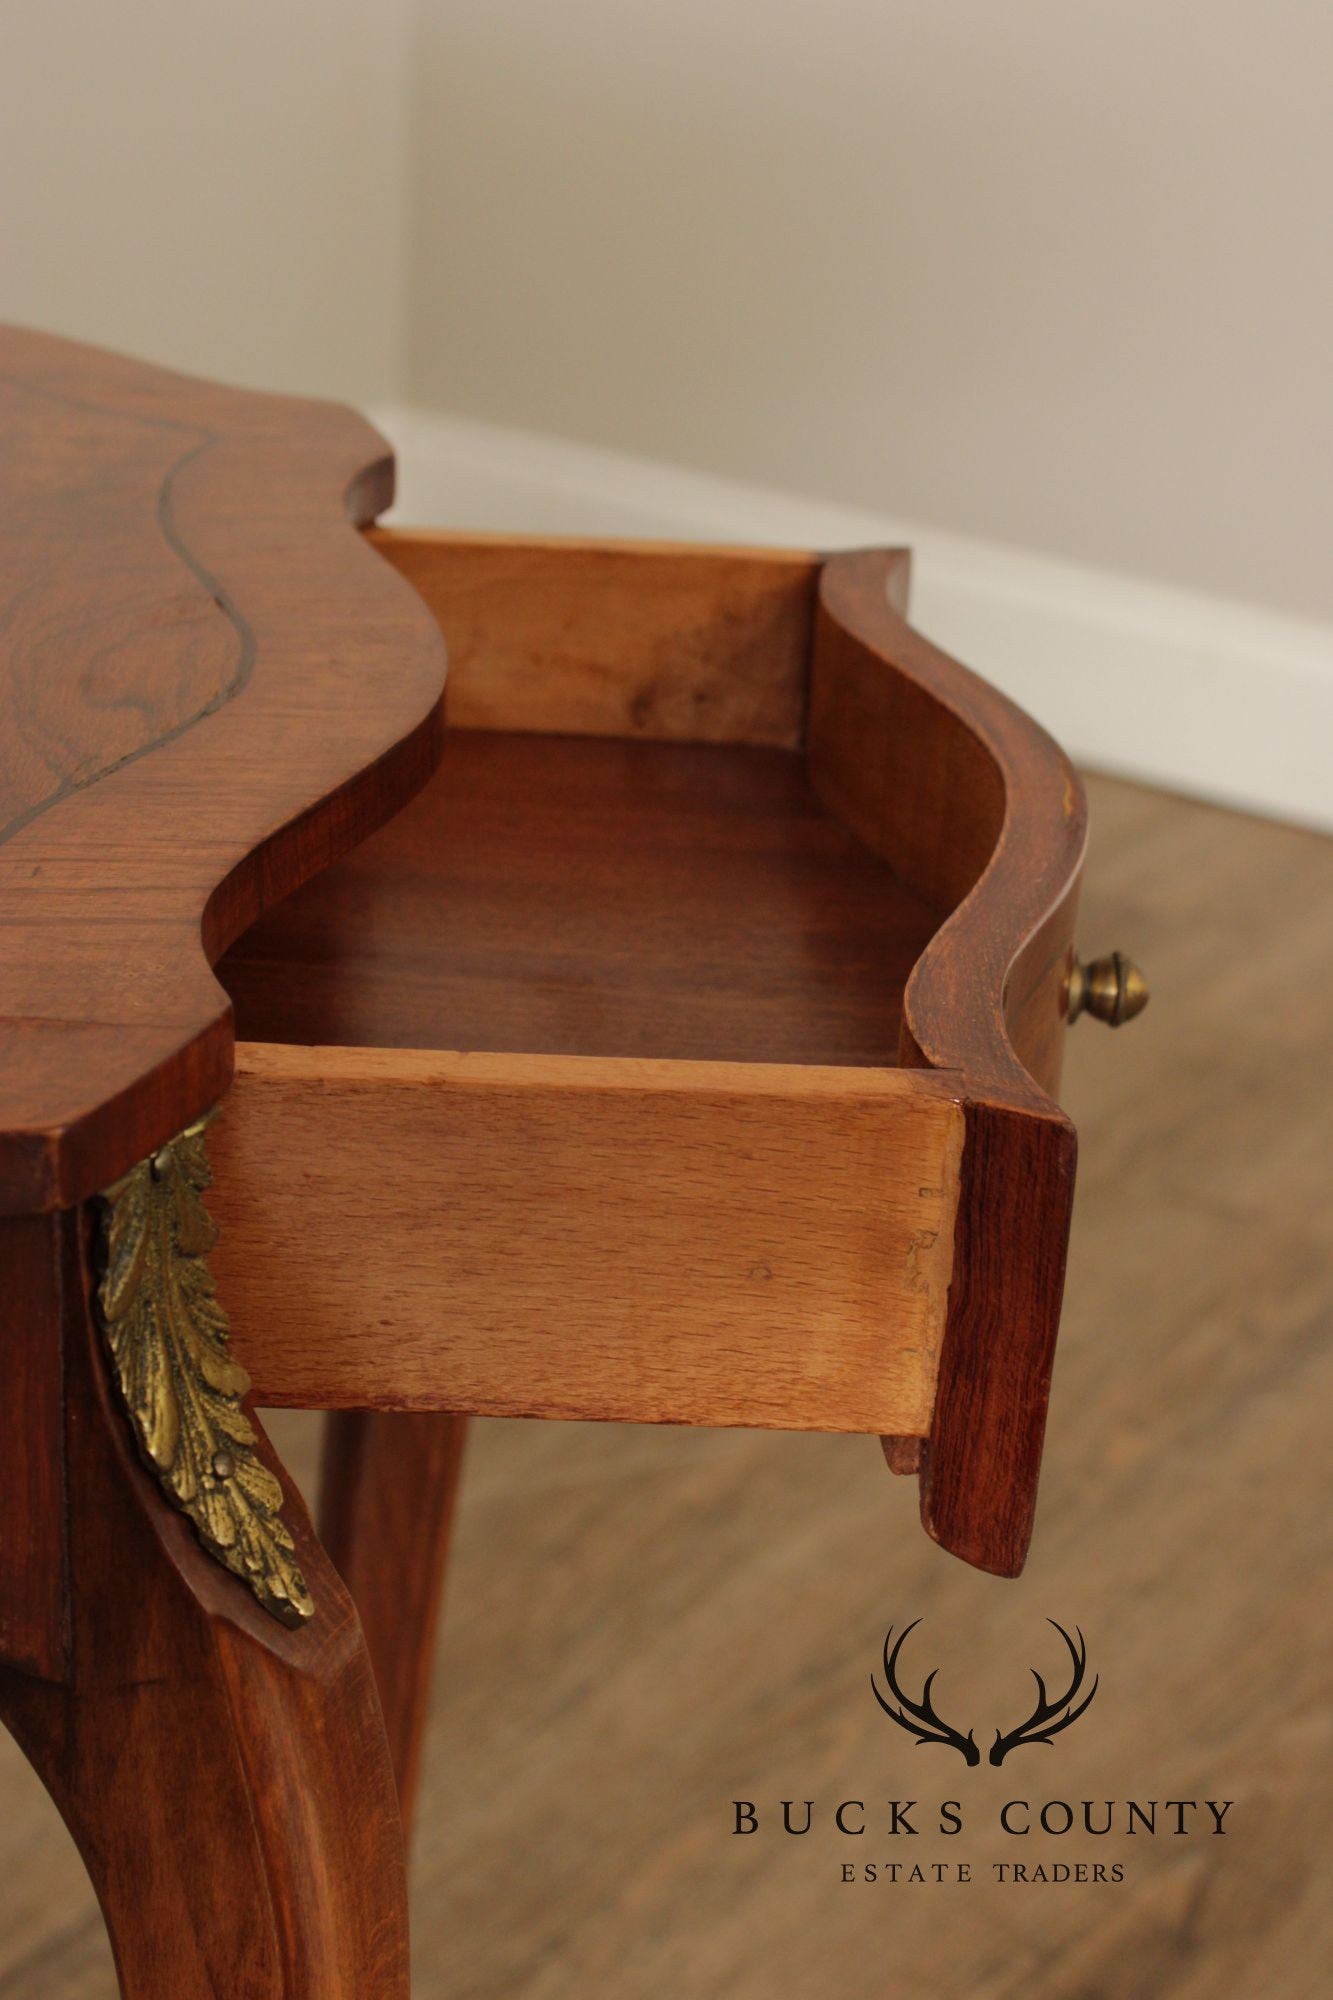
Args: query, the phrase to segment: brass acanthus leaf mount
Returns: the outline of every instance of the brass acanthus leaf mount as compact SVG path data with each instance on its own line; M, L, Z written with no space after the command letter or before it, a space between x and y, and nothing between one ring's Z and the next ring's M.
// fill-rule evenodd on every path
M140 1449L169 1499L189 1517L205 1550L249 1586L261 1606L293 1628L313 1615L314 1605L295 1557L294 1539L281 1517L283 1487L256 1455L256 1433L242 1406L250 1379L228 1352L229 1328L206 1261L218 1234L202 1198L212 1179L203 1138L210 1112L103 1192L101 1207L102 1268L98 1292L99 1319Z

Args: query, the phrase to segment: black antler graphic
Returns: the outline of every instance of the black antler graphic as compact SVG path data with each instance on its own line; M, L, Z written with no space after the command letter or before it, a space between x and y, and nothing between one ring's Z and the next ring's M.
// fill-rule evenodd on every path
M872 1674L871 1683L876 1700L887 1715L915 1738L918 1744L942 1744L956 1749L971 1767L980 1763L980 1753L970 1729L965 1737L942 1720L931 1706L931 1691L938 1669L932 1670L925 1681L919 1702L912 1701L899 1686L896 1677L898 1658L906 1639L919 1623L919 1618L904 1628L890 1654L889 1643L894 1631L890 1626L884 1642L883 1667L888 1688L902 1706L896 1709L881 1693Z
M997 1767L1011 1750L1030 1744L1049 1744L1055 1736L1083 1714L1097 1692L1099 1677L1095 1677L1091 1689L1077 1706L1072 1706L1081 1689L1086 1669L1086 1644L1077 1626L1078 1646L1055 1620L1047 1619L1064 1641L1069 1651L1073 1669L1072 1681L1066 1693L1053 1702L1048 1699L1044 1680L1035 1669L1031 1670L1038 1689L1038 1702L1031 1715L1009 1733L996 1732L996 1740L989 1753L989 1762Z

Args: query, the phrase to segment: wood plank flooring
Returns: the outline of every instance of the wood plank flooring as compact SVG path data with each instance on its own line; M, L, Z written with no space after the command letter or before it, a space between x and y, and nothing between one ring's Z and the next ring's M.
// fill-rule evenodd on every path
M915 1482L889 1479L874 1441L510 1423L474 1428L419 1816L414 1915L417 2000L664 2000L1029 2000L1202 2000L1219 1994L1302 2000L1333 1989L1333 1903L1327 1877L1333 1784L1333 1452L1333 1252L1328 1180L1333 999L1333 843L1099 779L1081 933L1087 952L1121 946L1142 961L1155 993L1147 1015L1119 1036L1082 1024L1072 1037L1066 1095L1084 1139L1076 1233L1034 1558L1016 1585L969 1572L924 1541L915 1521ZM0 2000L110 2000L115 1980L78 1859L16 1750L0 1741ZM1016 1752L1000 1771L910 1743L873 1704L867 1681L887 1623L920 1615L913 1669L940 1664L937 1699L951 1717L1009 1723L1029 1700L1028 1665L1057 1668L1047 1616L1081 1624L1102 1686L1088 1715L1051 1747ZM1000 1801L1233 1799L1226 1837L1003 1839L990 1824ZM778 1800L882 1800L963 1801L965 1833L904 1838L784 1837L771 1823ZM842 1861L972 1862L972 1884L842 1884ZM1122 1860L1122 1884L997 1883L991 1862ZM288 1417L272 1426L298 1475L313 1479L314 1425ZM732 1838L729 1800L758 1801L761 1833Z

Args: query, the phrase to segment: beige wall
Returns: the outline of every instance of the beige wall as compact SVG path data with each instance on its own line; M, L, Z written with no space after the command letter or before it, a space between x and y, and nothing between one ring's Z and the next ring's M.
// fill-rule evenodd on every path
M1318 0L690 0L202 0L0 0L0 312L234 379L375 401L390 397L683 462L947 529L1333 618L1333 565L1326 554L1333 342L1333 8Z
M364 399L394 392L403 345L407 0L73 0L0 0L0 317L49 327L222 378Z
M1328 493L1333 454L1333 8L1317 0L931 0L674 0L670 7L614 0L418 0L415 54L410 394L419 402L635 450L1317 616L1333 616Z

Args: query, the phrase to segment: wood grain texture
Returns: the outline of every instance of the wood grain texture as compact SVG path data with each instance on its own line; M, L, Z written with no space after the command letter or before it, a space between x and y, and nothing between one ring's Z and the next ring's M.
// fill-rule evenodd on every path
M896 1038L909 1064L949 1063L967 1079L969 1150L949 1371L929 1454L895 1446L891 1463L921 1470L926 1524L958 1554L1010 1575L1021 1565L1031 1526L1072 1191L1073 1131L1045 1093L1057 1074L1083 822L1079 784L1055 747L1007 702L911 632L890 602L905 595L906 559L880 553L831 560L821 574L810 696L807 763L771 750L466 731L451 740L435 784L388 829L243 937L222 968L246 1036L262 1040L762 1061L886 1063ZM475 643L468 674L490 704L464 713L494 721L526 715L524 683ZM532 633L490 586L482 592L500 658L534 660ZM593 551L579 549L556 624L584 644ZM448 563L468 574L471 544L406 544L401 554L435 578L443 617ZM558 673L544 728L568 727L580 715ZM923 1041L896 1018L904 987L919 997ZM556 566L551 550L520 549L514 559L548 581ZM630 727L614 704L596 726ZM504 574L504 548L485 555Z
M392 823L249 930L219 965L244 1040L738 1061L883 1064L896 1062L903 984L938 922L936 912L814 798L800 757L771 749L450 731L437 777Z
M450 655L450 728L523 730L797 748L802 738L818 558L796 552L469 535L394 528L371 531L370 542L422 595L447 635Z
M391 499L393 467L381 439L350 411L206 385L51 337L0 330L0 1067L0 1213L68 1206L106 1184L224 1094L231 1070L228 1001L210 972L210 959L263 908L371 831L425 779L438 753L443 647L429 613L354 530Z
M811 694L808 760L815 788L869 845L933 902L943 919L911 974L905 1005L906 1055L935 1067L966 1070L970 1083L1047 1114L1063 1048L1069 944L1086 841L1087 815L1081 780L1057 744L1002 694L926 640L905 621L909 561L905 552L869 551L831 558L821 573Z
M64 1677L68 1669L68 1557L65 1528L65 1422L62 1355L59 1340L34 1331L59 1326L61 1294L59 1239L48 1217L0 1219L0 1346L4 1353L3 1432L0 1441L0 1661L52 1680Z
M950 1295L932 1424L919 1464L921 1518L932 1538L965 1561L1004 1577L1020 1575L1031 1543L1072 1212L1076 1147L1072 1127L1054 1118L1019 1117L1010 1108L969 1103L956 1237L956 1283Z
M81 1211L42 1223L61 1248L63 1311L22 1329L29 1341L64 1349L71 1465L68 1503L70 1668L66 1687L0 1668L0 1712L50 1792L79 1847L100 1900L125 2000L214 2000L222 1992L266 2000L407 2000L408 1977L404 1856L392 1771L369 1662L351 1603L291 1492L285 1512L318 1613L300 1632L287 1632L198 1547L188 1523L166 1503L134 1454L123 1413L112 1400L86 1289L90 1234Z
M212 1264L235 1323L234 1341L261 1403L310 1407L371 1407L837 1430L925 1432L933 1399L936 1339L948 1287L961 1116L947 1079L882 1071L242 1046L233 1093L209 1135L220 1242Z
M414 1816L447 1560L469 1419L449 1413L335 1411L327 1420L320 1483L319 1531L325 1549L347 1586L357 1609L374 1671L405 1829L410 1836Z
M822 574L812 677L809 751L813 782L865 840L938 898L947 915L910 976L904 1000L903 1061L965 1074L968 1112L955 1271L931 1434L920 1461L921 1517L931 1535L968 1561L1006 1576L1019 1573L1030 1543L1072 1207L1076 1141L1072 1125L1047 1093L1058 1081L1075 908L1086 835L1086 810L1078 778L1053 741L1001 695L915 633L905 622L906 558L870 551L829 561Z

